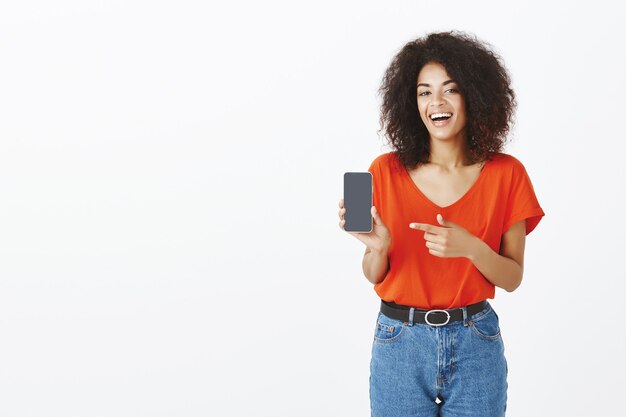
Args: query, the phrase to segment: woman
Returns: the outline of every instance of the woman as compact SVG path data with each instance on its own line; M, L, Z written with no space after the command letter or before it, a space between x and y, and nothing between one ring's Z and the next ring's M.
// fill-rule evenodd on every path
M449 417L476 416L504 416L506 408L508 368L497 314L487 299L495 297L495 285L511 293L522 281L525 236L533 230L544 215L523 164L518 159L501 151L513 117L515 97L508 74L500 59L486 44L467 34L453 31L433 34L411 41L400 50L385 73L380 91L383 97L380 121L394 151L380 155L372 163L369 170L373 177L373 231L368 233L350 233L366 245L362 270L381 300L381 309L377 316L370 368L370 396L372 416L438 416ZM339 225L343 230L345 210L342 199L339 204Z

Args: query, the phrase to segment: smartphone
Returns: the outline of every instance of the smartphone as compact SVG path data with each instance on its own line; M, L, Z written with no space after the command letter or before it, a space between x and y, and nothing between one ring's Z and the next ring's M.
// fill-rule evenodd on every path
M345 221L344 230L350 232L372 232L373 220L371 213L371 208L373 204L373 195L372 174L369 172L346 172L344 175L344 206L346 210L344 217Z

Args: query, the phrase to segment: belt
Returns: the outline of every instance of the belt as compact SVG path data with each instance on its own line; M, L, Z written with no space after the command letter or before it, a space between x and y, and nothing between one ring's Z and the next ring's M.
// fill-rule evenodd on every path
M463 320L463 308L456 308L444 310L438 309L426 310L398 304L386 301L381 299L381 312L388 317L412 324L417 323L428 324L432 326L442 326L451 322ZM482 301L466 306L468 317L483 310L487 305L487 299Z

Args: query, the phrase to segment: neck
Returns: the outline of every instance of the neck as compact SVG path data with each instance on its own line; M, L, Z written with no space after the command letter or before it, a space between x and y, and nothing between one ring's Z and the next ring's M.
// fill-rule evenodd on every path
M465 166L467 161L465 154L465 150L464 141L459 139L453 140L448 140L444 141L430 138L430 164L436 165L450 169L453 169Z

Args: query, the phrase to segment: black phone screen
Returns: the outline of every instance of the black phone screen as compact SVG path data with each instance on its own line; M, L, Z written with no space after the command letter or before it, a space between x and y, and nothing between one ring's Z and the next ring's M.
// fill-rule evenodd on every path
M371 209L373 202L373 198L372 193L373 189L372 184L372 176L370 172L346 172L344 175L344 206L346 210L344 216L345 221L344 230L351 232L372 232L372 220Z

